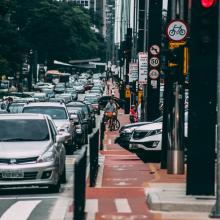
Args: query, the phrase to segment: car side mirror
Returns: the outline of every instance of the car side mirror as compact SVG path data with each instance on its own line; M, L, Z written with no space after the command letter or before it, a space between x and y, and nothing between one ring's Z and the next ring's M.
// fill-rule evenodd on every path
M56 143L63 143L65 140L65 136L62 134L60 134L56 136Z

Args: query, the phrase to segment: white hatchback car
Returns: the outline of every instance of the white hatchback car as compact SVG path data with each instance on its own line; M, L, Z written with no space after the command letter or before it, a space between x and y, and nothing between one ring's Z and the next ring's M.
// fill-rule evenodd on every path
M2 114L0 117L0 187L25 186L48 186L51 192L59 192L60 187L60 183L66 181L65 158L65 149L63 145L65 138L65 134L59 135L52 120L49 116L40 114Z

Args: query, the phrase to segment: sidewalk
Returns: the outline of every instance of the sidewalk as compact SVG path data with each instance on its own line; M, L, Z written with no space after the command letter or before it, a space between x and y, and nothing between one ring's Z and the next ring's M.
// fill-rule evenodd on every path
M185 193L185 175L167 175L165 170L160 170L159 164L147 163L143 163L136 155L129 152L113 142L118 135L118 131L105 131L104 148L100 153L100 157L99 161L100 167L96 187L92 188L87 185L86 194L86 220L158 220L207 220L210 209L214 203L213 197L207 201L207 198L200 198L199 202L194 198L186 198ZM120 110L118 117L122 126L125 124L129 123L129 116L124 114L124 110ZM115 96L118 96L118 91L115 89ZM184 210L184 209L189 202L188 208ZM198 209L198 203L200 206Z

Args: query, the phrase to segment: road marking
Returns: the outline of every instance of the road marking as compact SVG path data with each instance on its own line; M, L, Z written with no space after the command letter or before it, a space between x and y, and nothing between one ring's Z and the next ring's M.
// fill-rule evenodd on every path
M33 210L41 201L42 200L34 200L32 201L19 201L14 204L4 213L0 219L1 220L11 220L16 218L16 220L24 220L28 219L28 218Z
M16 199L23 200L38 199L57 199L60 197L58 196L35 196L37 197L33 196L28 196L26 197L22 196L24 197L20 196L22 197L18 196L15 196L17 197L13 196L11 197L6 197L0 198L0 200L14 200L12 199L18 200Z
M127 199L115 199L115 202L116 208L119 214L120 213L130 213L132 212Z
M108 144L111 145L112 144L112 140L110 139L108 139Z
M88 213L87 216L86 220L95 220L96 218L96 214L94 213Z
M86 199L85 213L86 212L90 214L91 213L97 213L98 211L98 199Z
M61 198L62 199L58 199L54 207L53 208L54 211L52 213L49 218L51 220L58 220L63 219L67 212L68 208L68 206L72 204L72 200L71 199Z
M102 183L104 171L104 166L105 156L100 156L99 159L99 165L100 165L97 179L96 188L101 188L102 187Z

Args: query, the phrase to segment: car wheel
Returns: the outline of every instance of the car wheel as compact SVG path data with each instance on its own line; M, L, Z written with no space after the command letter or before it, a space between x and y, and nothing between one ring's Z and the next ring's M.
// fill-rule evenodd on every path
M61 176L60 181L61 179L61 183L66 183L67 182L66 177L66 167L64 164L64 168L62 173Z
M60 189L60 180L59 180L56 185L51 185L47 188L49 188L49 192L54 193L59 193Z

